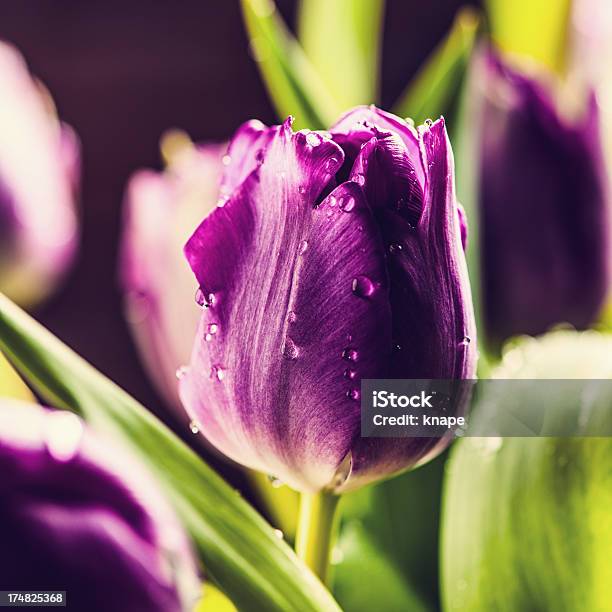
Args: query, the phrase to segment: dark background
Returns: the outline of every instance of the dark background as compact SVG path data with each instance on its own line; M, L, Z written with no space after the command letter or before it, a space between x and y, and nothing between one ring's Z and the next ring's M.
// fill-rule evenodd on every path
M238 0L183 0L179 2L144 0L0 0L0 37L16 45L26 57L32 71L50 89L62 119L74 127L82 140L82 242L80 256L65 286L34 314L64 341L155 412L162 415L165 408L148 383L122 317L121 297L116 284L116 261L123 190L130 173L142 166L159 167L158 140L163 131L171 126L186 129L195 140L226 140L240 123L254 116L268 123L277 121L249 52ZM390 107L423 60L449 28L461 0L387 0L382 79L382 107ZM292 23L297 2L286 0L277 3L282 13Z

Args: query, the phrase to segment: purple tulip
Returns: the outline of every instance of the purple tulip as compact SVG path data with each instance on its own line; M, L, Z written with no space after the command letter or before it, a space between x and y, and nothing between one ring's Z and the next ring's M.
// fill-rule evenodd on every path
M455 200L452 153L442 118L415 129L401 119L369 106L349 111L329 132L292 131L290 118L281 126L268 128L257 122L247 123L234 135L222 183L223 198L219 207L204 220L184 248L200 286L203 311L189 367L180 381L181 399L207 440L235 461L277 477L300 491L345 490L419 464L443 449L447 439L360 439L360 379L365 378L470 378L474 376L476 356L472 306L461 240L460 221Z
M541 334L555 324L567 322L578 328L585 328L595 319L604 303L608 287L610 258L608 206L610 202L602 148L598 109L594 96L589 97L585 108L578 118L569 118L567 106L562 114L544 84L511 68L491 51L479 56L474 75L475 97L480 110L480 205L481 217L484 312L487 333L496 343L516 334Z
M78 232L75 202L79 171L79 146L77 137L71 129L59 123L54 113L50 97L40 84L32 79L22 58L14 48L0 42L0 94L2 101L0 108L0 290L16 301L29 305L45 297L54 287L74 258Z
M67 590L68 609L88 611L137 610L152 612L172 612L192 609L200 589L188 542L175 517L142 467L88 431L76 416L5 398L0 401L0 535L0 581L4 590Z
M177 413L184 414L178 397L176 375L177 369L188 361L201 312L193 299L197 288L197 284L182 253L184 243L199 223L217 204L222 163L222 147L217 145L197 146L185 145L175 152L166 171L161 173L145 170L137 172L131 179L127 189L120 275L125 297L127 318L150 377L169 404L177 407Z

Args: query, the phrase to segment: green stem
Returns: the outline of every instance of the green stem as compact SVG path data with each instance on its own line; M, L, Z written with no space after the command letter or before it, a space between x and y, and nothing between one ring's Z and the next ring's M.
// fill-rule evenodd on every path
M321 491L313 494L303 493L300 499L299 519L296 538L296 553L321 580L326 585L329 578L329 565L331 551L335 541L337 529L336 511L340 497L330 492Z

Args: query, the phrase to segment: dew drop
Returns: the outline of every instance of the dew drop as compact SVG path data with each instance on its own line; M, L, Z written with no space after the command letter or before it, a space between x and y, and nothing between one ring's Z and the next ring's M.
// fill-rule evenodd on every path
M213 306L214 305L216 301L216 297L214 293L210 293L206 296L205 300L204 305L205 308L209 308Z
M365 176L361 173L357 173L353 178L352 180L361 186L363 186L365 183Z
M338 163L338 162L337 158L333 157L332 157L327 160L325 164L325 168L326 172L330 173L334 172Z
M191 421L189 424L189 428L192 434L198 434L200 430L199 427L195 421Z
M48 452L56 461L67 462L76 456L79 450L84 431L81 419L72 413L59 411L49 413L45 425L45 445Z
M210 342L218 331L219 327L217 323L209 323L206 328L205 341Z
M204 307L206 303L206 297L204 293L201 288L198 288L195 293L195 300L197 305L201 307Z
M223 195L221 196L220 196L217 202L217 206L220 207L224 207L229 200L230 199L228 195Z
M348 347L343 350L342 354L342 358L346 360L346 361L355 362L358 360L359 354L357 350L354 348Z
M406 116L405 121L409 126L413 127L415 126L415 122L413 118L411 117L407 117Z
M393 243L389 245L388 249L389 253L393 255L396 254L400 253L403 249L402 245L398 243Z
M307 241L305 240L304 240L300 243L299 254L302 255L307 251L308 247L309 246Z
M355 199L351 196L346 197L348 198L343 198L339 203L340 208L345 212L351 212L355 207Z
M301 184L298 188L298 192L303 195L304 194L306 193L306 188L302 185Z
M272 475L268 475L268 479L270 483L273 488L279 488L285 485L284 484L278 477Z
M186 376L189 370L188 366L181 366L176 370L175 375L178 380L180 380Z
M350 334L347 334L347 340L348 342L352 342L353 338L352 334L348 333Z
M428 127L432 127L433 126L433 122L432 119L428 118L426 120L425 118L425 123Z
M358 401L360 398L360 390L356 388L354 388L347 391L346 396L350 399L354 401Z
M333 213L334 212L330 209L328 209L326 213L326 216L329 220L332 217Z
M295 323L296 319L297 321L297 316L295 312L293 311L289 311L287 317L287 321L290 323Z
M287 359L294 360L298 358L299 354L299 349L293 340L287 335L283 348L283 354Z
M284 536L283 532L279 529L274 529L274 532L277 538L281 540L285 537Z
M259 148L255 154L255 159L256 161L259 165L263 164L264 158L264 152L263 148Z
M352 281L352 291L356 296L364 298L371 296L374 292L376 287L372 281L366 276L356 276Z
M355 369L351 368L346 368L344 371L343 376L348 379L352 380L356 378L357 373Z
M224 166L228 166L231 162L231 158L229 154L227 154L222 157L222 163Z
M319 135L313 132L309 132L306 136L306 140L307 144L313 147L317 146L321 143L321 139Z
M470 336L465 335L460 341L459 344L461 346L468 346L471 342L471 340Z
M329 201L328 203L330 207L335 207L338 202L336 197L332 195L329 197Z
M213 365L211 369L210 376L210 377L219 381L222 381L225 377L225 370L219 365Z

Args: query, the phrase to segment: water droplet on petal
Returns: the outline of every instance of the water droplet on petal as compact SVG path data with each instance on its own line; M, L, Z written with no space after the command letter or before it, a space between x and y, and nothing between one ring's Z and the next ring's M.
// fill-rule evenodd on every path
M350 334L347 334L347 340L348 342L352 342L353 338L352 334L348 333Z
M228 166L231 162L231 156L228 154L227 154L222 157L222 163L224 166Z
M206 297L204 293L201 288L198 288L195 293L195 300L199 307L204 307L206 303Z
M58 461L67 462L76 456L79 450L84 431L81 419L72 413L61 411L56 411L48 414L45 426L45 445L47 450L52 457Z
M279 488L285 485L284 484L278 477L272 475L268 475L268 479L270 483L273 488Z
M209 323L206 328L205 341L210 342L218 331L218 324L214 323Z
M230 199L228 195L223 195L221 196L220 196L217 202L217 206L220 207L224 207L229 200Z
M309 132L306 136L306 141L310 146L314 147L318 146L321 142L321 139L319 135L313 132Z
M304 194L306 193L306 188L302 185L301 184L298 188L298 192L303 195Z
M283 532L279 529L274 529L274 534L275 532L276 537L282 540L284 537L284 536Z
M358 351L354 348L348 347L343 350L342 354L342 358L348 361L352 362L356 362L358 359L359 355Z
M205 309L206 308L212 308L216 301L216 297L214 293L210 293L206 296L204 304Z
M411 117L407 117L406 116L405 121L409 126L413 127L415 126L415 122L413 118Z
M398 243L393 243L389 245L388 249L390 254L396 254L400 253L403 249L402 245Z
M347 196L349 197L344 198L343 197L339 203L340 208L345 212L351 212L355 207L355 199L351 196Z
M364 298L371 296L374 292L376 288L373 282L366 276L358 276L352 280L352 291L356 296Z
M356 388L354 388L347 391L346 396L350 399L354 401L358 401L360 398L360 390Z
M297 320L297 316L295 312L293 311L289 311L287 316L287 320L289 323L293 323Z
M181 366L176 370L175 375L178 380L180 380L186 376L189 370L188 366Z
M333 173L336 169L338 162L337 158L333 157L331 157L326 161L325 166L325 170L329 173Z
M431 118L427 118L426 120L425 118L425 123L428 127L432 127L433 126L433 122Z
M264 152L263 148L259 148L255 154L255 159L256 161L259 165L263 164L264 158Z
M198 434L200 430L199 427L195 421L191 421L189 424L189 428L192 434Z
M345 378L351 379L351 380L356 378L357 372L352 368L346 368L343 374Z
M465 335L460 341L459 344L461 346L468 346L471 342L471 340L470 336Z
M361 173L357 173L353 178L352 180L361 186L363 186L365 183L365 176Z
M213 365L211 369L210 377L219 381L222 381L225 377L225 372L224 368L219 365Z
M291 338L287 336L283 347L283 355L290 360L294 360L298 358L300 352L299 349L295 343Z
M338 202L336 197L332 195L329 198L329 199L328 203L330 207L335 207L337 203Z
M302 255L307 251L308 247L309 246L307 241L305 240L303 240L300 244L299 252L301 256Z

